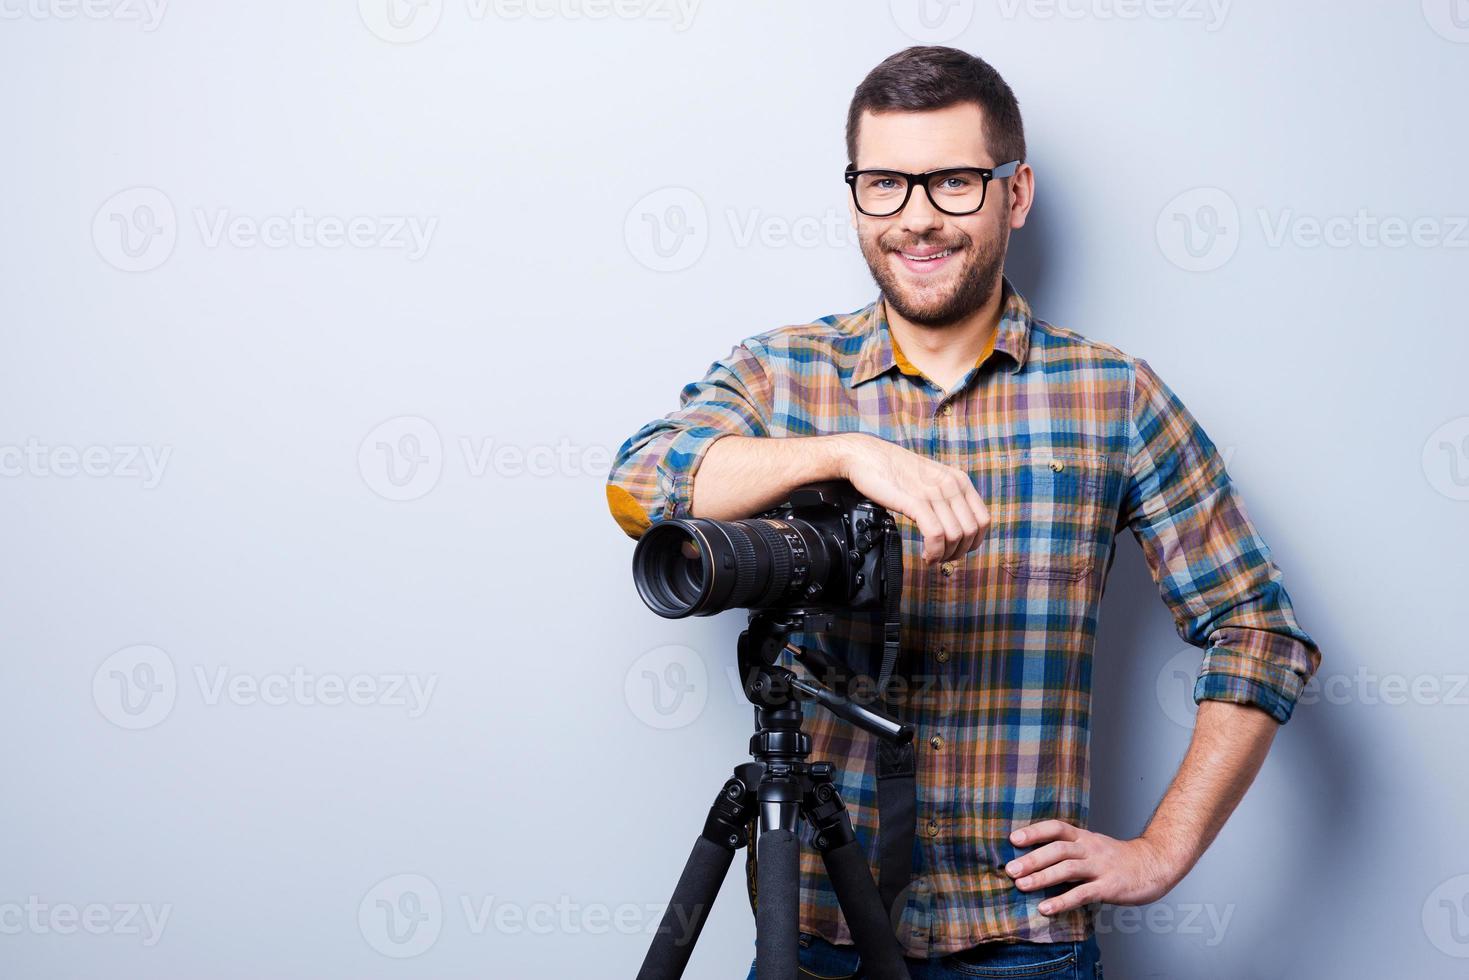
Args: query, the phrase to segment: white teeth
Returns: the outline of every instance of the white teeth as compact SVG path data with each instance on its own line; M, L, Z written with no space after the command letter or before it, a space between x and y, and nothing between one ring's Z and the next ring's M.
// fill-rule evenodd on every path
M930 261L947 256L953 252L954 248L950 248L930 256L918 256L907 253L901 253L904 257L914 261Z

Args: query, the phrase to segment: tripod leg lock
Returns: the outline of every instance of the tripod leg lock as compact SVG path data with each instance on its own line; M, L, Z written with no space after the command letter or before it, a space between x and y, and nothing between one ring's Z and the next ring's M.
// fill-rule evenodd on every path
M763 767L752 763L738 767L734 776L726 782L711 807L701 835L706 840L731 852L749 844L749 825L756 811L755 793Z
M815 847L823 854L853 841L855 837L845 806L832 781L833 767L831 763L814 763L810 767L803 807L807 818L813 826Z

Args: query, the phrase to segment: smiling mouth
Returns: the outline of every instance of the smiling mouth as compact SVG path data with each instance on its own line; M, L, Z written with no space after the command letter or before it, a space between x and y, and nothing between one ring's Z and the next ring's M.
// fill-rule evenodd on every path
M926 255L919 255L899 250L899 254L904 258L916 262L927 262L939 260L952 254L957 248L951 247L938 252Z

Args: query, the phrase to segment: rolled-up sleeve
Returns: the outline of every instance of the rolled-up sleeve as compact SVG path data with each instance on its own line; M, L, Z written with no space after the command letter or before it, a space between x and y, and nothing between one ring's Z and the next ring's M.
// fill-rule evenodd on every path
M728 356L712 363L704 377L681 388L679 410L644 425L617 449L606 488L608 505L614 519L630 537L639 538L650 525L660 520L686 517L691 513L694 476L711 444L726 435L766 436L770 407L770 379L758 345L752 338L734 347Z
M1315 642L1300 626L1270 550L1253 525L1215 447L1188 410L1143 359L1135 359L1130 420L1128 469L1120 519L1135 535L1182 640L1205 650L1193 697L1196 702L1210 699L1257 705L1282 724L1287 721L1305 684L1318 668L1322 656Z

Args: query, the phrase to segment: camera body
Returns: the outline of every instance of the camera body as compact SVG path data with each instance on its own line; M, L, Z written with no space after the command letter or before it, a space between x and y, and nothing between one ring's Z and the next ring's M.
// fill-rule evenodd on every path
M885 578L900 542L894 520L887 510L864 497L845 480L812 483L793 490L787 500L752 518L733 521L687 518L657 522L642 534L634 554L634 581L647 606L665 618L715 614L731 608L814 611L882 611L886 597Z

